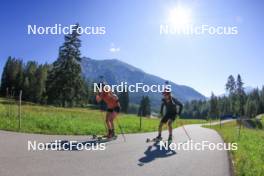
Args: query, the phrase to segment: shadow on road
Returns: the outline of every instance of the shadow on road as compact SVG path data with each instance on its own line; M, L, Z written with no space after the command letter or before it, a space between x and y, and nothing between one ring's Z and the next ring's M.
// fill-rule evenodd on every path
M144 166L143 165L151 162L158 158L162 158L169 157L176 154L177 153L173 150L169 150L163 149L165 148L160 149L159 142L155 142L153 145L149 146L145 152L143 153L146 155L138 160L139 161L138 165L140 166Z

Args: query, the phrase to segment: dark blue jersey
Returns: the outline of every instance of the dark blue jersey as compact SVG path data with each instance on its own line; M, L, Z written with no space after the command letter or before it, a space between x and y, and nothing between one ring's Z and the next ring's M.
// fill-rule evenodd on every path
M161 109L160 108L160 113L163 114L163 110L165 106L166 109L166 114L181 114L183 107L182 103L175 98L173 97L172 97L168 100L167 101L164 97L162 100ZM177 112L177 107L179 107L179 109Z

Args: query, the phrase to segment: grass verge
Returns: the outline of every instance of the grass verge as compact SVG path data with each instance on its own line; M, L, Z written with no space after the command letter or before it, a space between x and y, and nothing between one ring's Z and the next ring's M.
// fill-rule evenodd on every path
M45 106L35 105L31 103L22 105L21 122L21 128L19 131L18 124L18 112L19 110L17 104L14 102L10 104L4 99L0 99L0 129L4 130L25 132L30 133L55 134L80 135L105 134L105 129L104 120L105 112L101 112L98 110L94 110L86 108L61 108L50 106ZM139 117L135 115L125 114L120 114L118 118L118 123L122 126L124 133L130 133L147 132L156 131L159 123L159 119L142 118L142 127L140 131L139 124L140 124ZM174 127L176 127L180 124L186 124L203 123L207 121L203 120L183 120L181 119L174 123ZM117 133L121 132L116 124Z
M219 133L222 137L226 143L237 143L238 145L238 150L234 151L231 151L232 161L233 159L235 170L235 175L240 176L263 176L264 174L264 132L263 130L259 130L242 128L240 135L240 137L238 137L238 130L236 122L230 122L222 125L222 129L217 125L210 127L212 128L219 132Z

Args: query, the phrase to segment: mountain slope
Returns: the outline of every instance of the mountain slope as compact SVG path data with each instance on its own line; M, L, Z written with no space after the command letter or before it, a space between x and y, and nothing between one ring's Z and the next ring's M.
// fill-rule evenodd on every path
M113 84L118 84L121 82L126 82L129 84L143 83L149 85L157 84L164 85L165 80L157 76L146 73L142 70L116 59L104 60L96 60L84 57L81 62L82 70L83 74L86 79L98 80L99 76L103 75L108 84L112 85ZM205 99L205 97L201 94L192 88L187 86L182 85L178 85L170 81L172 87L172 91L175 97L182 101L187 101L201 99ZM151 100L152 106L157 107L160 103L161 97L161 93L150 93L152 92L146 93L141 92L137 93L130 93L130 101L138 105L141 99L142 95L149 95Z

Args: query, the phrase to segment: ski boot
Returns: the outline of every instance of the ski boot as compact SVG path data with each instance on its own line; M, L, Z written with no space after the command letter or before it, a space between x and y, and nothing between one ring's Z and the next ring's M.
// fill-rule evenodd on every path
M161 141L162 139L161 135L159 134L155 139L154 137L154 141L157 142Z
M111 129L108 129L108 133L107 134L102 136L102 138L111 138Z
M117 134L116 136L115 131L113 128L111 131L110 129L110 138L115 139L117 138Z
M168 144L169 146L172 142L172 135L169 135L168 140Z

